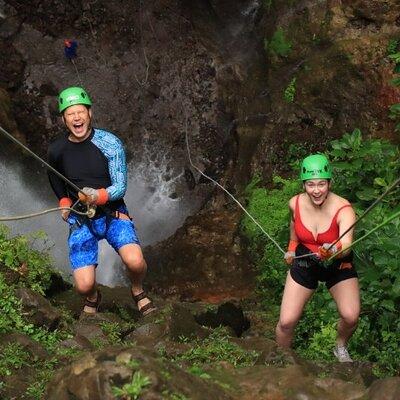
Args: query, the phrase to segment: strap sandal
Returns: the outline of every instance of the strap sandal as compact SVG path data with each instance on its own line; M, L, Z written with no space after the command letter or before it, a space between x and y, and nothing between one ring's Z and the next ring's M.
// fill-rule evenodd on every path
M153 303L151 299L150 299L145 291L143 291L137 295L133 295L133 293L132 292L132 297L136 304L138 306L139 301L140 301L147 298L150 302L140 308L138 307L138 311L143 315L141 316L145 316L157 310L157 308Z
M92 301L86 298L84 303L84 307L86 307L93 308L94 310L93 314L97 312L98 312L101 301L102 296L100 291L98 289L97 292L97 297L95 301ZM92 314L93 313L89 313L85 312L88 314Z

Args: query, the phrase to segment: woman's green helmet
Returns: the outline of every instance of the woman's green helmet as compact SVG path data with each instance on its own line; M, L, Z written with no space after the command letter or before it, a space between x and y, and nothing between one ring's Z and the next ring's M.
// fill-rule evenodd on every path
M319 154L314 154L307 157L302 161L300 175L300 179L303 181L313 179L332 179L332 172L331 167L329 161L325 155Z
M58 99L59 111L61 113L70 106L80 104L88 106L92 105L90 98L86 91L80 87L69 87L60 92Z

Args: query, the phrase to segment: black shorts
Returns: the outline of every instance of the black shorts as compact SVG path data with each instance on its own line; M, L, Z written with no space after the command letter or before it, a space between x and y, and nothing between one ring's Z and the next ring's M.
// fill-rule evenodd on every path
M309 289L315 290L318 286L319 281L325 282L327 288L329 289L339 282L352 278L357 278L358 276L352 261L353 257L352 253L351 253L345 257L335 260L327 265L324 264L314 256L295 259L290 270L290 274L295 282ZM308 254L310 251L301 244L297 246L296 252L296 256L301 255Z

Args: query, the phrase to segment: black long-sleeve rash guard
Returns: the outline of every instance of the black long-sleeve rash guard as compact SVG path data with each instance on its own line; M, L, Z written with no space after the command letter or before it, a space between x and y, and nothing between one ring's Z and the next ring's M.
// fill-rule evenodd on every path
M98 129L93 129L90 136L82 142L71 142L68 138L68 134L59 137L49 146L48 157L49 164L80 188L89 187L96 189L106 189L108 197L107 207L115 209L124 204L123 197L126 191L127 181L127 169L124 149L122 143L116 136L109 132ZM48 175L51 186L58 199L69 198L72 200L77 200L77 192L53 172L49 172Z

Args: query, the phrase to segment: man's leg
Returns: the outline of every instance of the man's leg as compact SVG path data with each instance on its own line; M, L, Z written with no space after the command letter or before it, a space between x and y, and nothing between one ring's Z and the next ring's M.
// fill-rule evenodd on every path
M340 282L330 288L330 292L336 303L340 317L338 324L337 341L337 346L345 346L352 335L357 326L360 310L360 298L358 280L357 278L351 278Z
M289 272L288 272L280 310L280 318L276 327L276 342L282 347L288 348L291 346L295 328L301 316L304 306L313 294L314 290L306 288L294 281Z
M91 302L97 302L98 298L97 299L98 294L96 286L95 275L95 265L90 265L88 266L82 267L75 269L73 275L74 277L75 287L78 293L85 297ZM96 313L96 308L85 305L83 311L87 313Z
M128 274L132 284L131 291L133 296L137 296L143 292L143 288L142 284L147 270L147 265L144 259L142 251L139 245L131 243L123 246L118 250L119 255L127 268ZM145 306L150 303L150 299L147 297L142 298L144 299L138 301L137 305L139 310L140 310Z

